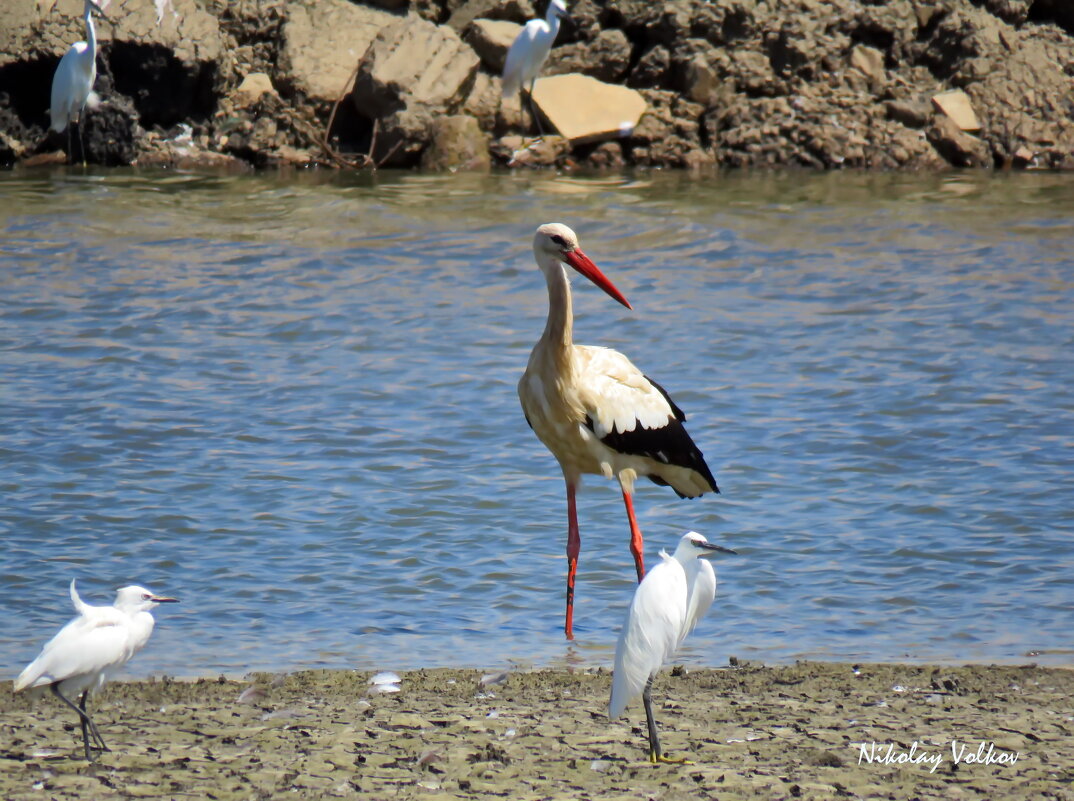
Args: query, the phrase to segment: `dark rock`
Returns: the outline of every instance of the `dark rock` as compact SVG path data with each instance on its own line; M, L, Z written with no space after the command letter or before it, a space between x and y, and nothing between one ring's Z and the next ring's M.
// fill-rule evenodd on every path
M944 159L952 165L958 167L978 167L991 166L992 160L988 146L978 138L964 132L948 117L938 114L934 118L932 124L926 132L927 139Z
M474 118L462 115L446 116L433 119L430 128L430 143L422 154L421 163L422 168L433 170L488 170L491 165L488 136L482 131Z
M623 167L625 163L622 147L618 142L608 141L598 145L590 152L586 160L587 166L597 169L618 169Z
M698 55L685 66L683 81L683 90L686 96L696 102L709 106L717 96L720 85L719 73L714 65L707 59Z
M463 35L464 40L471 46L480 58L484 66L494 74L502 74L508 50L522 28L516 23L504 20L491 20L482 18L473 21L466 29Z
M739 40L753 36L757 29L755 0L726 0L717 4L706 4L697 9L691 21L691 35L704 38L710 43L723 46L732 44Z
M631 46L624 33L619 30L613 29L601 32L593 41L569 44L554 48L543 72L548 75L576 72L589 75L605 82L619 82L629 69L631 53Z
M1031 8L1034 4L1033 0L977 0L977 2L990 12L1008 23L1019 25L1025 22L1029 15Z
M475 20L481 18L511 21L521 25L537 16L533 6L528 0L468 0L457 7L450 15L446 24L460 34Z
M930 122L933 112L931 105L924 101L902 100L890 100L884 105L888 117L908 127L918 129L923 128Z
M653 2L649 0L609 0L602 15L602 22L606 28L610 27L623 29L633 42L645 48L660 45L670 48L691 35L691 11L695 4L681 0L677 2Z
M636 88L656 88L666 83L670 75L671 56L669 50L663 45L656 45L643 55L635 67L631 72L628 84Z
M384 117L377 118L378 134L375 142L371 142L369 155L378 166L401 167L416 166L424 149L428 143L435 114L429 107L416 104L410 107L404 108Z
M106 166L128 166L134 161L137 153L136 142L138 131L137 113L130 100L120 95L112 95L90 113L86 114L82 127L81 141L85 148L84 162Z

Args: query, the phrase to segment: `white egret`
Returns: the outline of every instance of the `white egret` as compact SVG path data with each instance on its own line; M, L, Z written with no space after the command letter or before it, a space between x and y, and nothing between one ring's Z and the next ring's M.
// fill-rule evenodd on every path
M524 88L528 91L532 117L541 131L540 121L533 107L532 95L534 84L557 36L561 19L568 17L564 0L550 0L545 19L535 19L528 21L516 37L508 51L502 76L502 93L504 98L512 97Z
M79 715L87 760L94 761L93 748L103 751L109 750L86 709L87 696L101 688L109 677L131 659L148 641L154 626L154 619L150 611L161 603L175 603L178 599L158 596L143 587L133 585L118 589L114 606L93 606L81 601L73 579L70 585L70 596L78 616L69 621L44 647L38 657L21 672L14 684L15 693L29 688L32 694L41 694L47 689ZM82 692L80 702L77 707L66 695ZM91 746L91 734L95 744Z
M104 15L101 7L93 0L84 0L84 19L86 27L86 41L74 42L61 59L53 77L50 112L52 130L62 133L66 127L68 135L68 158L73 160L70 124L78 120L80 149L85 163L85 155L82 137L82 125L84 109L91 94L96 75L96 35L92 16L94 12Z
M659 485L670 486L681 497L694 498L706 492L718 492L716 481L699 450L683 426L686 416L664 389L641 372L626 356L609 348L574 345L572 341L573 315L567 264L629 309L631 304L580 249L576 234L565 225L553 223L539 227L534 237L533 252L548 286L549 310L544 332L534 347L517 389L527 422L559 462L566 484L568 523L568 564L565 633L568 639L573 638L573 609L575 581L580 545L575 496L583 473L599 474L619 481L631 531L630 547L639 581L644 577L643 540L633 509L634 482L641 475Z
M612 720L617 719L631 700L641 692L646 715L650 747L649 758L651 762L681 763L687 761L669 759L662 754L651 706L651 692L653 681L661 667L671 659L685 638L708 609L715 598L716 578L712 565L698 557L718 552L735 554L733 550L709 543L702 535L692 531L682 537L673 555L661 550L662 562L653 568L636 589L617 643L609 715Z

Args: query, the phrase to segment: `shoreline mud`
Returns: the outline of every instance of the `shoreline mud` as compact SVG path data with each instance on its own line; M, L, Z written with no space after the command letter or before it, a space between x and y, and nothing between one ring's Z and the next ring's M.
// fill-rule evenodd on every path
M690 758L692 765L652 765L647 761L644 715L639 700L629 706L624 720L610 722L605 715L611 674L605 669L524 671L484 675L477 670L433 669L403 672L399 693L371 693L370 673L342 670L253 675L246 681L219 679L134 681L111 683L89 706L111 750L92 765L82 759L78 721L55 700L0 693L0 796L9 799L207 798L226 799L391 797L432 799L659 798L913 798L1074 799L1074 670L1028 666L946 666L801 662L786 666L662 671L652 693L662 742L669 756Z

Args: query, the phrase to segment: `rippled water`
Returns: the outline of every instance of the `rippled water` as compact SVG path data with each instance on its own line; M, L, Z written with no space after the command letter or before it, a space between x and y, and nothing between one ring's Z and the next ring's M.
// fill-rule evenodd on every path
M794 659L1016 661L1070 662L1074 582L1074 400L1074 203L1069 176L953 176L765 175L706 180L657 173L625 178L510 176L219 177L76 171L0 174L0 616L0 669L13 675L69 615L66 585L73 575L92 602L110 601L113 587L135 581L181 597L182 605L159 610L157 634L130 671L197 675L318 666L380 668L608 663L633 582L625 521L616 485L592 476L579 496L583 545L573 646L561 636L566 515L559 469L523 421L514 386L543 324L547 298L528 244L537 223L558 219L577 228L587 251L636 306L633 314L576 280L577 341L616 346L668 388L684 410L725 494L687 502L646 481L636 500L650 558L691 527L741 552L717 561L721 597L688 644L687 661L716 665L733 655L777 662Z

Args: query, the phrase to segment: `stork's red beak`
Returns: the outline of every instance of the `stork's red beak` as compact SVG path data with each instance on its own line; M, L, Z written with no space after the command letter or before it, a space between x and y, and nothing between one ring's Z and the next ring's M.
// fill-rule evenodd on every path
M629 309L633 309L631 305L623 295L590 259L581 250L576 248L575 250L563 252L563 256L569 265L604 291L611 297Z
M180 601L178 599L170 597L157 596L153 596L151 600L157 603L177 603Z

